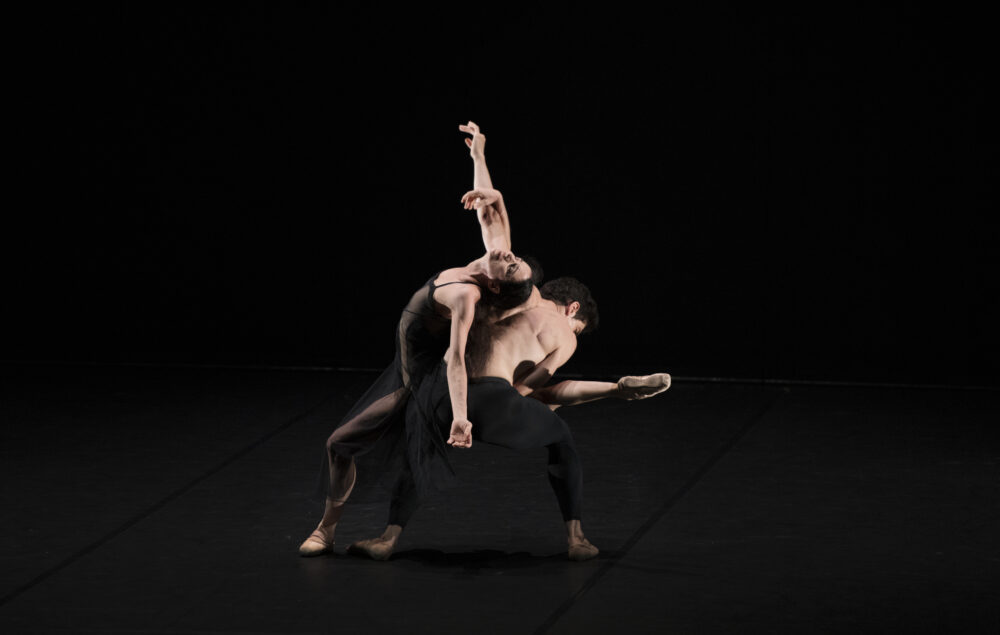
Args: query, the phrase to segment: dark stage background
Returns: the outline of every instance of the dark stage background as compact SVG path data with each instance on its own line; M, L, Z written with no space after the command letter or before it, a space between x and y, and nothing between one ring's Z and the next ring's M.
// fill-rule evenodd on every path
M482 253L475 221L458 203L473 174L457 125L471 118L484 127L490 169L511 210L515 251L537 255L549 276L573 275L588 283L601 306L602 328L584 339L568 371L603 374L668 370L676 375L997 385L995 210L995 111L986 95L995 81L993 36L980 16L840 9L837 13L675 15L666 21L626 10L585 14L573 6L521 13L472 10L467 16L346 10L331 4L278 4L253 7L132 3L25 10L10 16L8 155L13 161L4 225L4 359L383 366L391 359L394 323L410 293L438 269L465 263Z

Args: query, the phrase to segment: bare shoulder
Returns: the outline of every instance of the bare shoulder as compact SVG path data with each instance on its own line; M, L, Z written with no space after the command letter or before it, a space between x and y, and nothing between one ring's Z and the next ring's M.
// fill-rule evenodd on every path
M450 285L437 288L434 292L434 300L441 305L453 310L463 307L468 307L475 304L479 301L481 294L479 287L474 284L452 284Z
M436 285L446 284L454 282L465 281L471 280L467 274L464 267L455 267L441 270L435 278L434 281Z
M537 321L536 326L536 332L539 342L548 353L558 349L562 349L570 353L575 350L577 342L575 334L564 316L556 312L542 308L529 311L536 314Z

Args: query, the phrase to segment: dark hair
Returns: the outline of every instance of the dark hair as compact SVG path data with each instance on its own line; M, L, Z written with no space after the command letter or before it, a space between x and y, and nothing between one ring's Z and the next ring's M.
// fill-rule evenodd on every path
M496 281L499 286L499 293L494 293L488 290L483 291L481 301L488 308L496 314L519 306L528 300L534 286L541 282L543 275L542 267L538 260L530 256L521 257L531 268L532 274L529 279L518 282L502 280Z
M540 290L542 297L567 307L574 301L580 303L580 308L575 317L585 323L585 327L581 333L591 332L597 328L599 321L597 305L588 288L573 277L561 277L545 283Z
M521 257L530 267L532 271L531 282L536 286L540 285L544 277L543 269L541 263L535 258L529 255L525 255Z
M527 301L531 294L534 285L530 279L519 282L496 280L500 290L496 293L487 289L482 292L481 303L485 304L488 308L496 312L501 312L518 306Z

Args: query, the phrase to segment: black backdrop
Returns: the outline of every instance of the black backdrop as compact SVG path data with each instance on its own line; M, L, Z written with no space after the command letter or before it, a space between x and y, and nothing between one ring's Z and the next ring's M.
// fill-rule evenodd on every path
M393 326L408 295L434 271L471 261L481 250L475 219L458 204L473 174L457 125L471 118L483 126L493 181L505 194L512 216L514 250L540 257L549 277L572 274L589 284L602 309L602 329L583 340L569 371L603 374L665 370L677 375L997 384L995 233L989 222L995 211L991 35L982 16L844 9L839 13L756 14L721 11L661 19L625 9L589 14L567 5L539 14L471 8L469 16L339 8L332 4L201 5L132 4L27 10L11 15L8 151L13 160L5 216L5 359L325 364L378 367L391 359Z

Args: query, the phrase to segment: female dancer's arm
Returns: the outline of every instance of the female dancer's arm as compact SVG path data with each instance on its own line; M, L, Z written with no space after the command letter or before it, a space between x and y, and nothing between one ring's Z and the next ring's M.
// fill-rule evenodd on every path
M507 214L502 195L498 190L472 190L463 196L462 201L466 209L477 209L477 215L480 223L484 245L487 251L495 249L511 251L510 229Z
M447 365L447 380L453 415L453 419L448 444L455 447L470 448L472 440L471 434L472 424L467 417L467 378L465 360L465 351L468 335L474 316L476 303L478 299L478 292L466 285L455 285L460 288L440 296L438 300L447 306L451 313L451 328L450 345L445 357Z
M467 125L460 125L459 129L473 136L465 139L474 163L474 179L473 190L463 196L462 201L466 209L476 209L481 228L484 245L487 250L498 249L511 250L511 242L510 229L507 211L501 193L493 188L485 158L485 137L474 122L469 121Z

